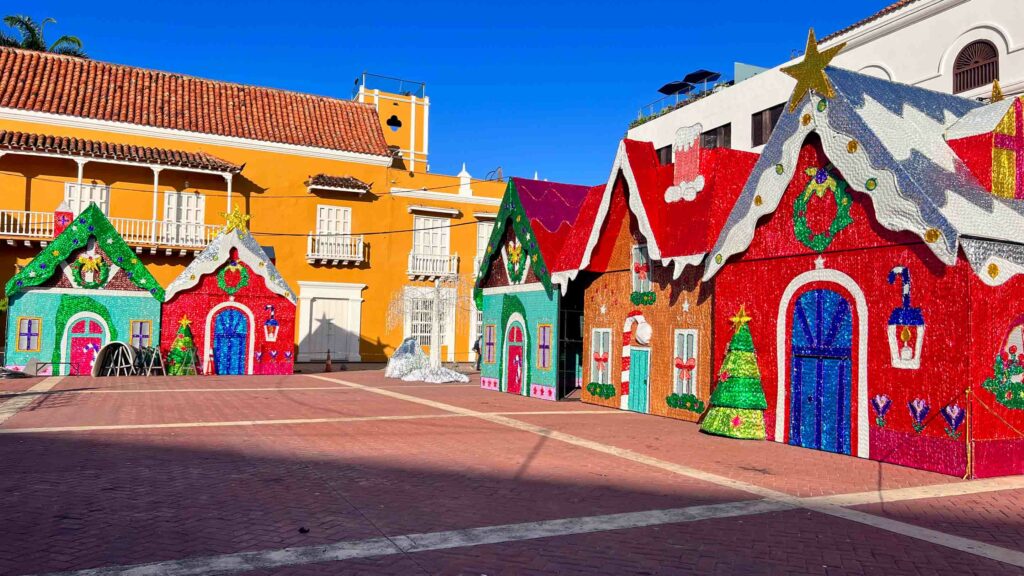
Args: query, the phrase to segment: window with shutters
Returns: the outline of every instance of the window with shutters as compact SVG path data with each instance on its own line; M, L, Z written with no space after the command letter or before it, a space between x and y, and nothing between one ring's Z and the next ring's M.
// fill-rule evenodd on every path
M414 253L422 255L449 255L449 236L450 220L445 218L422 216L414 216Z
M673 382L673 390L675 394L696 394L697 370L697 359L698 331L691 329L678 329L674 333Z
M173 244L200 246L205 244L204 228L205 220L205 195L184 191L173 191L165 193L164 220L164 234L166 242Z
M592 335L591 381L601 384L611 384L610 374L611 360L611 329L593 329Z
M351 209L347 207L317 205L316 233L318 237L318 252L326 254L348 254L352 250L344 250L350 243L351 235Z
M651 283L650 278L651 266L649 254L645 245L633 246L632 272L633 288L633 292L645 293L651 291Z
M784 103L779 105L763 110L752 115L752 123L751 127L752 141L752 147L764 145L768 140L784 109Z
M999 78L999 58L998 51L992 43L983 40L973 42L962 49L954 62L953 73L953 93L960 93L991 84Z
M705 132L701 136L701 145L703 149L724 148L731 148L731 124L726 124Z
M87 208L91 203L95 203L105 215L109 215L109 197L110 187L105 185L95 184L79 184L75 182L65 183L65 191L64 200L73 214L78 215Z

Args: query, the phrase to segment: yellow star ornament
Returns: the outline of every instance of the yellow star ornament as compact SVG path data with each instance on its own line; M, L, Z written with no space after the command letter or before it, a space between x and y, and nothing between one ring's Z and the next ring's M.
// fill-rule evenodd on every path
M745 310L745 304L742 304L738 312L729 320L733 323L733 331L737 331L742 327L748 323L752 319Z
M234 230L237 230L243 234L247 232L247 223L251 216L241 213L235 206L230 213L220 213L221 216L225 218L226 222L223 232L228 233Z
M183 315L179 322L179 326L182 328L186 328L187 327L191 324L191 320L189 319L188 319L187 315Z
M794 65L781 68L782 72L797 80L797 84L792 94L789 104L789 111L793 113L807 92L813 91L829 99L835 98L835 93L833 87L824 70L835 56L845 47L846 43L839 44L828 49L823 52L819 52L816 38L812 27L809 32L805 54L803 61Z

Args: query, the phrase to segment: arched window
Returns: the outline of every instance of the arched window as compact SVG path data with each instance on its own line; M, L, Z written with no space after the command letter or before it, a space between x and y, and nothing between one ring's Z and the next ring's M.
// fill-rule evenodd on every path
M959 93L990 84L999 78L999 55L994 45L986 40L971 42L961 50L954 63L953 72L953 93Z

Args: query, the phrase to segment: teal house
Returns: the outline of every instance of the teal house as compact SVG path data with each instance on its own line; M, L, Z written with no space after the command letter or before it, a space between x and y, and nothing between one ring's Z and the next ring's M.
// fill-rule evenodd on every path
M560 399L582 383L582 289L568 288L574 276L594 219L587 209L588 199L600 197L584 186L511 178L504 195L476 284L476 296L483 315L481 350L481 388L550 400Z
M39 374L70 375L89 375L101 347L110 342L119 341L138 347L158 347L163 289L117 232L99 208L93 204L77 216L60 208L55 214L55 239L5 285L8 302L5 363L8 368L23 369L32 358L46 365Z

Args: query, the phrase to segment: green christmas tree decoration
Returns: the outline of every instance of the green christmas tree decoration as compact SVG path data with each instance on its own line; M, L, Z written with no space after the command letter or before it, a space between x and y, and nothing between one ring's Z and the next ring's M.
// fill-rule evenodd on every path
M768 407L762 387L756 354L748 323L751 319L742 305L740 310L731 320L734 326L734 334L728 345L722 367L719 373L719 381L710 399L711 407L701 425L701 430L707 433L735 438L764 440L766 436L763 411Z
M167 369L168 375L180 376L196 374L196 351L192 332L190 327L191 321L184 315L179 322L179 328L167 356Z

